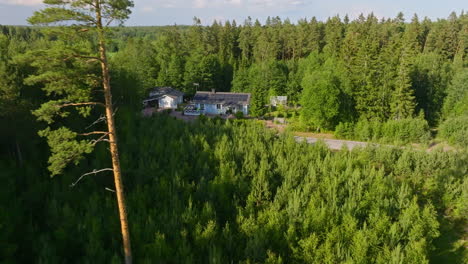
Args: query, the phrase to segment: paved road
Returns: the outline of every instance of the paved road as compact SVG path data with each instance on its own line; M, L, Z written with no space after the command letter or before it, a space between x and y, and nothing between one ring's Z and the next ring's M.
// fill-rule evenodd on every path
M328 139L321 139L310 137L308 137L294 136L297 142L301 142L305 141L310 144L314 144L319 140L323 140L325 144L327 144L329 148L335 150L339 150L345 145L347 146L349 150L350 150L356 147L364 147L371 143L355 141L342 140ZM373 143L375 145L379 145L374 143Z

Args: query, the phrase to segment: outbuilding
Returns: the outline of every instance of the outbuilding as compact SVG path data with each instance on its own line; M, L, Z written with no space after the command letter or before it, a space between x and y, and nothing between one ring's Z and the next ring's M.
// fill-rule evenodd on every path
M156 87L150 90L149 97L143 100L144 107L153 107L165 109L176 109L179 104L183 103L183 99L184 93L175 89L171 87Z

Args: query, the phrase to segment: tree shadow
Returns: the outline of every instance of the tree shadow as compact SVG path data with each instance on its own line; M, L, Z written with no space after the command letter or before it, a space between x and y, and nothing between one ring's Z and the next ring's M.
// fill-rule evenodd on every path
M465 263L468 254L466 246L466 234L465 229L468 227L464 221L453 221L449 219L444 218L440 220L440 230L441 234L433 243L435 247L430 256L430 263Z

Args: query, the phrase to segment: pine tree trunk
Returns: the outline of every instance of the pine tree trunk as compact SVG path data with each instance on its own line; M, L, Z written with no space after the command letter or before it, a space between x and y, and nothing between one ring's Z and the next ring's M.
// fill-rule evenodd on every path
M19 164L19 166L22 166L23 164L23 160L21 151L20 146L18 140L16 140L16 148L17 156Z
M115 187L117 199L123 244L125 260L125 264L132 264L132 259L130 237L127 216L126 206L122 180L117 141L113 110L109 71L106 53L104 31L102 23L101 10L99 5L100 1L96 0L96 18L99 43L99 49L101 64L105 102L106 114L109 135L110 147L114 177Z

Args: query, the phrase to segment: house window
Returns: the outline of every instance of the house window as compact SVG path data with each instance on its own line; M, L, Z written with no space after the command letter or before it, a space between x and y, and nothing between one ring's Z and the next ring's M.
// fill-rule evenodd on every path
M218 109L221 109L221 104L216 104L216 108Z
M205 105L204 104L200 104L200 110L204 110L205 109Z

